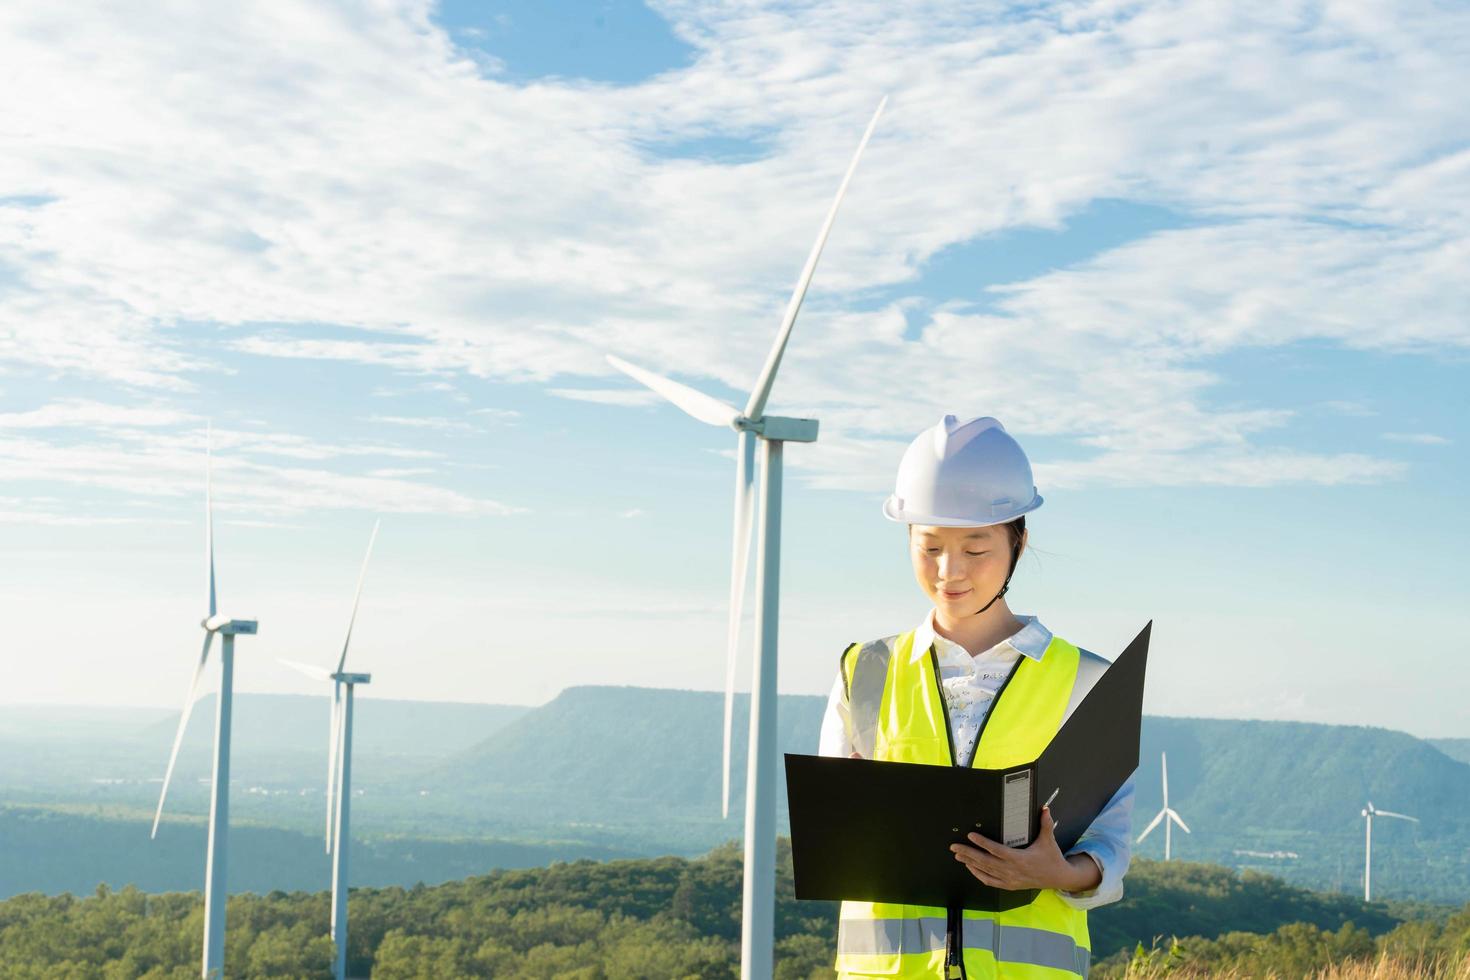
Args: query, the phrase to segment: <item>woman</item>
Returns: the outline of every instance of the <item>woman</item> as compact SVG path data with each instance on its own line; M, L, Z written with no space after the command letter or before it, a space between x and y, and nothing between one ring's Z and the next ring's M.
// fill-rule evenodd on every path
M1013 615L1004 598L1027 539L1024 515L1041 505L1026 455L995 418L945 419L913 441L900 465L895 492L883 506L886 518L906 524L914 576L934 607L916 630L847 648L822 727L820 755L1000 769L1034 761L1109 663L1054 636L1034 617ZM1086 975L1091 957L1085 910L1119 899L1127 866L1134 788L1131 777L1068 853L1059 850L1049 809L1043 809L1039 837L1024 848L1008 847L974 833L951 847L955 859L986 885L1007 889L1040 889L1035 900L1021 908L999 913L863 902L842 903L836 967L840 977L963 978L970 980L1049 980Z

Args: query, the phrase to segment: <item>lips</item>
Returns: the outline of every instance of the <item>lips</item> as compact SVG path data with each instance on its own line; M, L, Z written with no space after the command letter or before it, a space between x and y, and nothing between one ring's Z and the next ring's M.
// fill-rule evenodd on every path
M965 589L957 592L946 590L941 590L941 594L948 599L958 599L968 594L973 590L969 589Z

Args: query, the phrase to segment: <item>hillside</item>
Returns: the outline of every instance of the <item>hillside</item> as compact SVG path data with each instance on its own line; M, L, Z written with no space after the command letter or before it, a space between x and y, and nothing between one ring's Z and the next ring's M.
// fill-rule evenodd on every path
M531 804L546 818L596 824L613 833L656 833L654 847L669 846L687 853L700 851L742 832L749 698L742 694L735 699L731 818L720 821L722 694L638 688L569 688L549 703L506 726L501 732L441 765L436 786L459 786L464 794L489 808ZM781 752L812 752L825 701L819 697L784 696L779 699L778 742ZM779 806L784 827L784 779Z
M1462 762L1470 763L1470 738L1463 738L1447 739L1433 739L1427 740L1447 756Z

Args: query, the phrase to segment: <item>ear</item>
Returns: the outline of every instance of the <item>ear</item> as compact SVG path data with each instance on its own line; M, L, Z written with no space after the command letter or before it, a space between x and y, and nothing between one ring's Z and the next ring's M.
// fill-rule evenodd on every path
M1029 529L1022 530L1022 534L1016 548L1016 560L1019 561L1020 557L1024 554L1029 538Z

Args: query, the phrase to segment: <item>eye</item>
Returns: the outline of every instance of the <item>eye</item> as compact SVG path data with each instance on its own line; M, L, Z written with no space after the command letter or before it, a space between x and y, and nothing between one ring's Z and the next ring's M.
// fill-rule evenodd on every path
M972 552L966 550L965 554L971 557L979 557L989 553L988 551Z
M940 549L936 547L928 547L923 549L924 553L929 555L933 555L938 553Z

